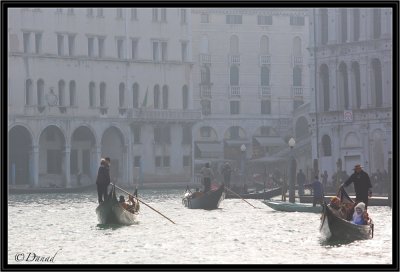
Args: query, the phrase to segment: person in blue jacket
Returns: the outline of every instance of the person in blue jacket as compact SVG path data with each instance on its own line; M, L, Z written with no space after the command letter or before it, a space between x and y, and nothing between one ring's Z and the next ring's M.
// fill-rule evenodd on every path
M324 191L322 183L319 181L318 176L315 176L314 178L314 182L307 184L304 185L305 188L312 188L313 192L313 207L315 207L317 203L321 205L323 204L324 200Z

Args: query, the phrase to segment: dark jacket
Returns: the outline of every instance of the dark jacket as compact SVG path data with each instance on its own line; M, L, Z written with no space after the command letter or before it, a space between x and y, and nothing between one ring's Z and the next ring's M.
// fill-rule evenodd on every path
M353 173L350 177L342 186L346 187L352 183L354 184L354 189L356 194L356 198L360 199L364 199L368 198L368 194L369 190L372 186L369 176L366 172L362 171L358 173Z
M303 172L299 172L297 175L297 181L298 185L304 185L304 184L306 180L305 174Z
M315 182L309 184L305 184L304 187L309 187L313 189L313 192L314 198L320 198L324 197L324 191L322 183L318 180L313 181Z
M96 184L100 185L107 186L110 184L110 178L109 167L107 166L101 165L99 168L97 177L96 182Z

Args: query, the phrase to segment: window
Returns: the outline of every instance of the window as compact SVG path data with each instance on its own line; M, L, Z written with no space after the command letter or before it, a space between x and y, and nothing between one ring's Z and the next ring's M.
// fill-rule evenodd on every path
M103 8L97 8L97 17L104 17L103 12Z
M65 106L65 84L63 80L60 80L58 84L58 92L59 106Z
M153 61L157 62L158 60L159 62L159 42L157 41L153 41Z
M158 20L158 10L157 8L153 8L152 11L152 20L153 22L157 22Z
M89 17L93 17L93 12L94 14L93 9L94 8L87 8L87 16Z
M28 32L24 33L23 32L23 37L24 49L24 53L30 53L30 33Z
M299 66L295 66L293 69L293 86L302 86L302 70Z
M270 72L268 67L264 66L262 66L261 69L261 86L269 86L270 84Z
M331 140L329 136L328 135L324 135L322 138L322 145L323 156L330 156L332 155L331 148Z
M131 8L131 20L138 20L137 9L138 8Z
M261 114L271 114L271 101L269 100L262 100L261 103Z
M75 48L75 35L71 34L69 35L68 36L68 44L69 56L74 56Z
M139 156L134 156L134 167L140 167L141 165L141 157Z
M202 110L202 114L206 116L211 114L211 101L209 100L202 100L201 103Z
M105 38L103 37L98 37L98 43L99 57L104 57L104 52L105 52L104 48Z
M119 107L124 107L125 93L125 87L124 83L120 83L119 86Z
M123 13L122 8L117 8L116 11L116 18L118 19L122 19L123 17Z
M133 128L134 144L140 144L141 142L141 127L139 125L135 125Z
M187 167L190 166L191 157L189 156L183 156L183 167Z
M210 82L210 70L208 66L204 65L201 68L201 84L206 84L204 85L210 84L211 80Z
M155 166L157 167L161 167L161 156L156 156L155 159Z
M340 22L341 26L340 30L341 34L340 37L340 41L343 43L347 42L347 9L341 9L340 12Z
M328 43L328 30L329 32L328 25L329 21L328 20L328 10L326 9L322 9L321 12L321 44L323 44L324 45Z
M160 105L160 94L159 85L156 85L154 88L154 107L155 109L159 109Z
M137 58L138 43L138 39L132 39L131 44L132 50L131 54L132 52L132 60L136 60Z
M201 137L211 137L211 128L209 127L202 127L200 130Z
M64 36L61 34L57 34L57 40L58 52L58 56L63 56L64 54Z
M94 38L92 37L88 37L88 55L89 57L93 57L94 55Z
M201 15L201 23L209 23L209 14L203 13Z
M305 25L305 20L303 16L290 16L290 25L303 26Z
M91 107L95 107L95 84L94 82L90 82L89 87L89 106Z
M182 129L182 144L191 144L192 137L191 128L191 127L187 125L188 126L183 126Z
M161 8L161 22L166 22L167 20L167 12L166 8Z
M242 16L240 15L226 15L226 23L229 24L242 24Z
M269 38L266 36L262 36L260 42L260 50L261 54L264 54L265 55L269 54Z
M105 107L106 105L106 86L104 82L103 81L100 85L100 107Z
M189 43L185 42L182 42L181 44L181 48L182 62L188 61L187 60L187 48L188 50L187 45Z
M230 114L239 114L240 112L240 101L230 101Z
M32 99L33 93L33 86L32 81L31 79L27 79L25 85L25 104L28 105L32 105L33 103Z
M42 50L42 33L35 33L35 52L36 54L40 54Z
M45 105L44 96L44 83L42 79L40 79L39 81L38 79L37 86L37 100L38 106L43 106Z
M185 109L183 110L188 109L189 97L187 96L189 96L188 92L188 88L185 84L182 89L182 108Z
M163 167L170 167L170 157L168 156L164 156L163 159Z
M258 15L258 25L272 25L272 16L270 16Z
M239 127L235 126L234 127L230 127L229 131L230 135L230 138L228 139L238 139L240 138L239 131Z
M187 22L187 10L185 9L181 9L181 24L186 24Z
M133 100L133 108L138 108L139 106L139 85L136 83L134 83L132 88Z
M162 128L160 127L154 127L154 142L157 144L161 144L162 142Z
M167 42L161 42L161 57L162 61L166 61L167 59Z
M163 143L168 144L172 143L171 142L170 127L166 127L162 128L162 135Z
M71 106L75 106L76 104L76 85L75 81L70 81L69 88L70 105Z
M117 39L117 55L119 59L123 59L124 57L124 40L122 39Z
M353 10L353 21L354 19L353 25L354 41L358 41L360 36L360 10L356 8L356 9Z
M49 149L48 151L47 149L47 173L52 174L61 174L62 170L61 167L62 155L61 150L53 150Z
M230 85L233 86L238 86L239 84L239 69L236 65L232 65L230 69Z
M168 109L168 97L169 99L168 90L168 86L164 85L162 91L162 95L163 109Z

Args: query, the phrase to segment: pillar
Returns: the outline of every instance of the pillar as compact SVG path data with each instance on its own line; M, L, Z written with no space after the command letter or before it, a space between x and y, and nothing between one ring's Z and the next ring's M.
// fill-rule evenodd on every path
M35 187L39 187L39 147L38 145L34 145L32 149L32 158L33 162L32 166L33 172L32 170L33 176L33 186Z
M67 145L66 147L65 145L64 156L64 168L65 174L64 172L65 181L66 183L65 182L66 187L71 187L71 181L70 174L71 170L70 169L70 160L71 146Z

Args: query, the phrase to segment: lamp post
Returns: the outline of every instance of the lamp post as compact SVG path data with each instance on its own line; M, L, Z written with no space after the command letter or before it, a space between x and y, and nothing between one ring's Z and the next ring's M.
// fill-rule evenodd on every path
M294 203L295 201L295 187L296 169L296 161L293 154L293 147L295 146L295 142L294 138L291 138L288 142L288 144L290 148L289 170L289 202Z
M241 169L240 173L242 181L243 187L245 184L245 179L244 175L245 171L245 165L246 147L243 143L240 148L241 152L241 166L240 171Z

